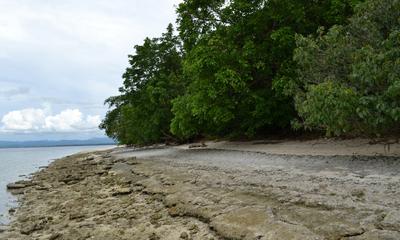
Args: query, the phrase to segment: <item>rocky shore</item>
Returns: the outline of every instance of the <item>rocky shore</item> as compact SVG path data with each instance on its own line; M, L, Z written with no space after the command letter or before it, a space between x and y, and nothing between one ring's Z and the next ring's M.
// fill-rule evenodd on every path
M72 155L55 161L46 168L39 171L28 181L22 181L8 185L10 191L18 196L21 205L16 209L12 209L13 220L8 227L0 229L0 239L74 240L87 239L103 240L126 239L176 239L210 240L215 239L302 239L348 239L353 240L400 239L400 162L397 157L329 156L297 156L214 149L183 149L166 147L155 149L118 149Z

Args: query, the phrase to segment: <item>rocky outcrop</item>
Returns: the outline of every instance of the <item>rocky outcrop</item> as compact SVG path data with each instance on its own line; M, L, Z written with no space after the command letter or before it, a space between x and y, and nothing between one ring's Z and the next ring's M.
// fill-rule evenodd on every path
M308 164L306 171L299 168L284 168L273 165L255 168L251 165L231 163L226 153L221 154L223 162L219 165L208 161L212 153L196 149L178 153L157 156L150 150L149 154L133 152L131 155L121 154L117 151L108 151L74 155L55 161L46 168L34 174L31 180L8 185L11 191L24 191L19 197L20 205L14 216L14 221L6 228L0 229L0 239L61 239L65 240L88 239L126 240L131 239L186 239L197 240L226 239L261 240L302 239L306 240L329 239L335 240L344 239L361 240L384 239L400 239L400 205L398 201L400 184L396 175L365 174L360 177L359 173L347 172L342 169L338 172L321 170L321 163ZM272 158L274 156L243 155L245 160L251 162L251 158ZM195 161L193 155L187 155L188 151L192 154L201 154L207 161ZM186 154L181 160L180 154ZM318 166L317 170L312 168Z

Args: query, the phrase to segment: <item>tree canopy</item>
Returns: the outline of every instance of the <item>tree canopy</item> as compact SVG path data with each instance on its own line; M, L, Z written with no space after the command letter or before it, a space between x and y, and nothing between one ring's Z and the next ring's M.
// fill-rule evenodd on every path
M254 0L208 1L188 0L183 2L177 10L179 15L178 22L180 36L186 51L186 55L183 61L183 75L191 80L184 94L173 101L173 109L174 117L170 128L174 134L184 138L199 134L204 134L214 136L252 136L268 134L271 130L288 128L291 121L296 114L294 110L292 98L283 94L279 86L284 84L286 78L291 78L294 65L292 60L296 34L312 34L321 26L329 27L335 24L345 23L347 18L351 14L354 1L343 0L325 1L291 0Z
M161 38L145 39L144 44L135 46L135 55L129 55L129 62L130 66L123 75L123 86L119 88L121 95L108 98L105 102L112 108L107 114L100 127L105 130L107 135L115 139L124 144L146 144L165 140L172 137L168 127L172 117L171 110L171 100L177 97L183 89L183 85L181 79L181 64L182 58L181 45L179 39L173 35L173 26L169 25L167 31Z
M324 130L329 135L334 136L349 134L354 136L363 135L375 136L399 130L400 116L400 0L384 0L380 1L369 1L358 6L348 25L331 27L327 32L321 29L317 38L311 37L297 36L297 47L294 58L298 64L298 80L293 90L296 102L296 106L301 119L301 124L307 128Z
M278 131L291 131L297 128L324 131L329 135L356 134L366 133L379 134L397 126L400 118L399 99L400 88L399 79L399 0L372 1L352 0L185 0L177 7L177 34L171 24L160 38L146 39L142 45L136 45L134 54L129 56L130 66L122 77L124 81L119 94L106 100L110 108L101 126L108 135L126 144L146 144L168 140L185 140L200 136L213 137L260 137Z

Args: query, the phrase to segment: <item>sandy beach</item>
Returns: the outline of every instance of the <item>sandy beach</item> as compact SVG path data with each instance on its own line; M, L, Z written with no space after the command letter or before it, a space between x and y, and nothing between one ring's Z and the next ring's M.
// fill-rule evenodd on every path
M0 229L0 239L76 240L81 239L111 240L118 239L191 239L195 240L228 239L302 239L349 239L353 240L400 239L400 146L396 143L388 147L384 144L370 144L365 141L342 141L315 140L298 142L269 141L240 143L224 142L208 142L206 147L185 145L172 147L166 146L139 149L123 148L72 155L55 161L46 168L34 174L31 180L10 184L11 191L18 196L21 205L16 209L12 209L13 219L10 225Z

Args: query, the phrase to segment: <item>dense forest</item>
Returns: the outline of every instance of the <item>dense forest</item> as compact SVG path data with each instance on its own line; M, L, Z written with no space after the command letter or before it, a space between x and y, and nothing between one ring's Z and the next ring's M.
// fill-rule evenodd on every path
M377 136L400 130L400 0L207 0L184 0L177 8L176 30L171 23L164 34L158 38L146 38L142 45L135 46L133 55L129 55L129 66L123 76L123 85L119 89L120 95L108 98L105 102L110 108L100 127L111 137L123 144L147 144L165 141L183 141L201 137L247 138L264 137L277 132L314 131L331 136Z

